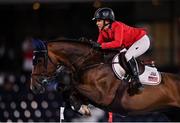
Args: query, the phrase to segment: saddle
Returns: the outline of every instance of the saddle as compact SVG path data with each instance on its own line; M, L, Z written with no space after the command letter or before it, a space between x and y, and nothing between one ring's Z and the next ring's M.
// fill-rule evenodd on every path
M139 79L142 84L147 85L158 85L161 81L161 75L160 73L155 66L154 61L142 61L138 59L137 60L139 71ZM112 62L112 68L117 78L121 80L130 81L131 75L130 71L131 72L126 60L125 55L126 52L121 52L117 54L116 54L113 59Z

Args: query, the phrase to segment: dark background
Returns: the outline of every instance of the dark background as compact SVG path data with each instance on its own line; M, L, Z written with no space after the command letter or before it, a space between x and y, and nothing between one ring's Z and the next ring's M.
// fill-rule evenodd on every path
M98 31L95 24L92 20L95 10L100 7L109 7L114 10L117 20L121 21L131 26L137 26L146 28L151 39L152 46L145 56L145 59L150 57L155 60L157 68L161 71L179 74L180 66L180 14L180 10L179 8L180 4L179 0L63 0L46 0L38 1L28 0L24 1L18 0L0 0L0 73L2 80L0 95L0 100L2 105L5 104L5 107L1 106L1 110L2 116L0 120L6 121L9 119L17 121L18 119L27 121L28 117L24 118L18 117L17 112L16 113L16 118L12 112L18 111L20 113L25 111L21 106L22 100L30 106L28 110L29 112L33 111L31 105L32 101L35 100L39 107L44 100L49 103L48 111L50 112L61 105L61 97L55 93L51 94L55 97L51 99L46 95L33 95L29 89L29 83L30 71L25 71L22 66L24 59L22 47L22 44L27 37L39 38L43 40L48 40L60 37L76 38L85 37L89 39L96 40L98 35ZM168 113L172 120L176 120L180 121L176 116L178 111L173 111ZM48 117L53 121L57 121L58 113L58 109L56 115L46 115L41 114L41 116ZM31 115L31 120L39 121L43 121L43 118L36 119L36 116ZM37 113L46 109L36 109ZM57 105L54 107L50 105L53 102ZM15 102L16 108L12 109L14 104ZM36 5L40 5L40 7L36 9ZM44 119L44 121L49 121L48 119Z
M21 45L23 41L27 36L36 37L47 40L59 37L79 38L79 37L83 36L91 39L96 40L98 33L95 23L91 20L95 11L99 7L111 7L114 11L116 16L116 20L119 20L129 25L134 26L146 27L149 32L149 36L152 37L152 52L151 56L156 60L158 66L163 67L170 67L179 68L180 61L179 60L180 55L179 48L179 31L180 17L179 19L180 11L178 7L180 4L179 0L132 0L124 1L126 0L112 1L111 2L104 0L105 1L95 0L84 2L79 2L75 0L72 3L71 0L64 2L60 0L54 1L49 0L38 2L34 2L30 0L26 2L16 0L18 2L12 1L6 2L2 0L0 3L0 38L1 46L5 44L6 50L10 49L14 52L14 56L17 56L13 60L11 65L17 72L17 66L21 66L22 56L21 49ZM7 62L5 58L1 58L8 53L8 51L0 56L1 60L1 70L6 70L10 68L10 62L7 66ZM37 10L33 9L33 5L39 2L40 6ZM21 67L18 67L19 72ZM12 71L12 68L9 70Z

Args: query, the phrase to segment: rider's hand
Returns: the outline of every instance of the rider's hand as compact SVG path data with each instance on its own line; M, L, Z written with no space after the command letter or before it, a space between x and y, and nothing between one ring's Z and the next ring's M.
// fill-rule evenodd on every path
M101 49L101 45L98 43L94 41L90 40L89 40L91 45L92 45L93 48L97 49Z
M97 48L95 49L101 48L101 45L97 43L94 43L93 46L93 48Z
M94 41L91 41L90 39L90 44L91 44L93 48L101 48L101 45L98 43Z

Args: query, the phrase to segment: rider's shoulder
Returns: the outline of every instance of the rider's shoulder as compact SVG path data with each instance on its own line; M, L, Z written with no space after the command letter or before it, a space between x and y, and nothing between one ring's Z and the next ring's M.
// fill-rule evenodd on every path
M112 28L119 27L119 26L123 26L125 24L123 22L119 21L114 21L112 24Z

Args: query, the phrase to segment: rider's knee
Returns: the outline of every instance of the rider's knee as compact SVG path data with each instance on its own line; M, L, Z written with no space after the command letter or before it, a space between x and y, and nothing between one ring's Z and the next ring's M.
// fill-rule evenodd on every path
M126 61L128 62L133 56L133 55L127 52L125 54Z

